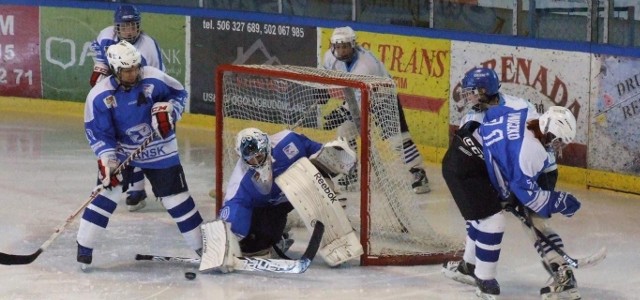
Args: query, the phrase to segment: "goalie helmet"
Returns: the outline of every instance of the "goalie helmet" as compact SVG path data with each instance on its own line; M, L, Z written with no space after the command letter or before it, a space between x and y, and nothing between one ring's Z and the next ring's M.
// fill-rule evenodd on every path
M255 169L263 167L270 157L271 147L268 135L260 130L255 128L247 128L242 130L237 134L236 141L236 152L248 166Z
M114 17L114 24L115 30L117 35L120 40L125 40L133 44L136 42L140 35L141 29L140 31L141 17L140 13L134 5L125 4L120 6L115 10Z
M574 140L576 133L576 119L569 109L561 106L551 106L539 119L539 125L541 132L545 135L546 145L548 147L553 147L556 151L560 150L565 146Z
M331 47L331 52L338 60L343 61L350 61L353 57L356 45L356 34L354 30L347 26L345 27L339 27L334 30L330 39Z
M499 92L500 84L498 76L494 70L487 68L474 68L466 73L461 83L462 88L460 93L461 97L465 102L478 103L478 102L485 103L489 102L489 100Z

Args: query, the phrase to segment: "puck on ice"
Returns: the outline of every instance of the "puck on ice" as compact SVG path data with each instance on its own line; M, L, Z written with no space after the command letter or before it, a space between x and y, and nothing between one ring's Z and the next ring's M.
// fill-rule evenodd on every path
M196 273L192 272L186 272L185 274L185 278L189 280L192 280L196 278Z

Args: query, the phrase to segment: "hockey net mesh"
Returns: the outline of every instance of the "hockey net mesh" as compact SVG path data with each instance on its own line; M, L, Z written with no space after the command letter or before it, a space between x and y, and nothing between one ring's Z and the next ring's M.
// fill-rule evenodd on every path
M395 82L389 78L366 76L307 67L279 65L223 65L217 69L216 83L217 115L221 110L222 118L216 123L224 129L215 131L223 145L215 146L221 150L222 160L216 163L218 187L225 186L238 159L234 147L236 133L247 127L256 127L271 135L285 129L302 133L314 140L324 143L337 139L338 133L356 141L358 156L368 144L368 155L360 159L357 172L359 182L346 187L338 185L340 176L334 178L336 190L348 199L346 209L349 220L361 236L365 254L361 260L363 265L388 264L405 265L437 263L447 259L462 248L460 240L453 237L447 227L451 223L442 219L449 213L446 206L430 205L424 200L428 195L415 195L411 188L412 176L403 162L402 142ZM348 107L354 122L352 126L336 127L344 117L344 111L337 113L339 107ZM361 137L359 133L360 117L368 124L368 132ZM368 178L363 178L362 164L368 164ZM361 180L366 183L365 189L359 189ZM367 102L367 107L359 107Z

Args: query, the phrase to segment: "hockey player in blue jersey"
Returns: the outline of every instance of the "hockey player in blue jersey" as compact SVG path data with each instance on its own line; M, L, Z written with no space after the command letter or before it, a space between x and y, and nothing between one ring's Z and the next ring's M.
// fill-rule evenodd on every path
M134 5L124 4L117 7L114 13L114 18L113 25L107 27L100 31L96 39L91 43L91 49L94 55L94 66L90 81L92 87L99 81L111 74L106 55L107 48L112 45L124 40L130 43L137 48L142 57L141 66L153 66L165 72L165 67L158 43L141 29L141 25L142 19L139 11ZM142 209L146 204L145 200L147 197L144 184L144 177L143 173L140 169L136 169L134 173L134 177L127 192L126 204L129 211L136 211Z
M562 148L574 140L576 133L576 120L572 113L566 108L559 106L551 106L538 120L527 120L527 109L518 109L506 106L494 106L486 111L485 117L479 131L483 141L483 153L490 180L499 193L502 199L514 199L516 206L522 207L530 213L533 224L538 228L559 248L565 248L562 239L546 222L553 214L559 213L567 217L573 216L582 205L571 193L540 188L539 177L554 162L550 161L546 147L561 155ZM536 248L544 250L541 254L548 265L549 271L553 274L551 283L539 290L543 299L580 299L576 281L571 268L559 254L543 241L539 240Z
M457 281L476 286L478 296L485 299L491 299L500 294L500 288L496 279L498 262L506 221L498 192L491 184L484 161L482 151L482 141L477 130L484 119L485 112L490 106L500 105L517 108L528 109L528 119L539 118L534 107L526 100L499 92L500 84L498 76L494 70L486 68L474 68L466 73L461 83L461 98L468 104L474 104L461 120L459 126L443 159L442 166L443 177L465 221L467 233L463 260L445 262L442 271L444 275Z
M303 219L309 221L316 219L323 221L327 227L319 252L328 263L333 266L362 254L362 248L351 226L340 226L348 222L346 215L339 203L327 202L318 206L306 195L301 195L299 199L289 199L279 184L283 173L288 172L295 166L301 166L303 161L313 165L309 181L318 180L326 185L324 191L334 195L331 179L321 179L348 173L356 164L356 155L349 147L345 139L341 139L323 144L316 142L301 134L288 130L269 135L256 128L245 128L238 133L236 139L236 151L239 158L233 170L226 189L223 206L220 211L220 219L230 224L230 240L218 242L222 245L239 244L240 255L273 257L273 245L284 246L283 253L293 240L286 241L285 227L288 215L295 207ZM229 252L229 250L221 250L209 251L205 249L200 270L208 264L210 255ZM303 179L287 185L302 187L306 184ZM302 212L297 205L301 205L303 211L312 212L320 212L321 216ZM221 257L213 257L210 261L221 262ZM307 177L305 173L293 177ZM209 242L207 248L214 242Z
M442 271L444 275L457 281L478 286L476 293L483 299L493 299L501 292L496 278L497 267L505 224L505 219L502 207L506 202L501 201L498 192L491 183L484 160L482 139L479 135L478 129L484 118L486 110L490 107L498 105L516 109L526 109L525 119L533 123L538 122L539 116L534 107L529 101L499 92L500 84L498 76L491 68L475 68L466 73L461 83L461 98L467 103L474 103L473 107L464 116L444 157L442 166L443 176L462 215L466 221L467 235L463 260L445 262ZM547 147L548 164L536 180L544 190L554 190L557 177L557 169L553 147Z
M126 190L131 179L134 167L141 168L151 183L152 189L177 224L189 247L197 252L202 248L202 239L199 227L203 220L188 189L178 152L178 145L174 128L177 121L181 118L187 99L187 93L184 88L178 81L156 68L142 65L140 52L128 42L124 40L108 48L107 55L112 75L97 83L88 94L85 106L85 131L90 146L98 158L99 182L106 188L84 209L77 236L78 249L77 260L84 267L92 262L93 249L98 246L100 239L119 201L121 193ZM156 137L139 156L135 158L122 174L111 174L121 162L133 152L153 133Z

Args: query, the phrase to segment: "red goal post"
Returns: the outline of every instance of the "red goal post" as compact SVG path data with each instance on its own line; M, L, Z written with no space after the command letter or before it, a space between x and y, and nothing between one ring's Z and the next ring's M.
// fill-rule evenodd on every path
M224 64L216 69L215 89L216 141L215 166L216 208L221 208L225 185L238 158L234 150L234 141L237 131L247 127L255 127L271 134L287 129L302 133L314 140L323 143L336 139L339 130L341 136L347 136L356 141L359 159L357 188L353 190L342 190L341 195L348 198L347 213L349 220L359 233L364 252L361 258L361 265L411 265L440 263L459 254L463 244L450 230L453 225L446 214L450 214L450 201L428 201L429 195L415 195L410 188L410 175L403 163L399 116L395 83L391 78L359 75L309 67L282 65L238 65ZM336 127L344 118L345 109L350 112L353 125Z

